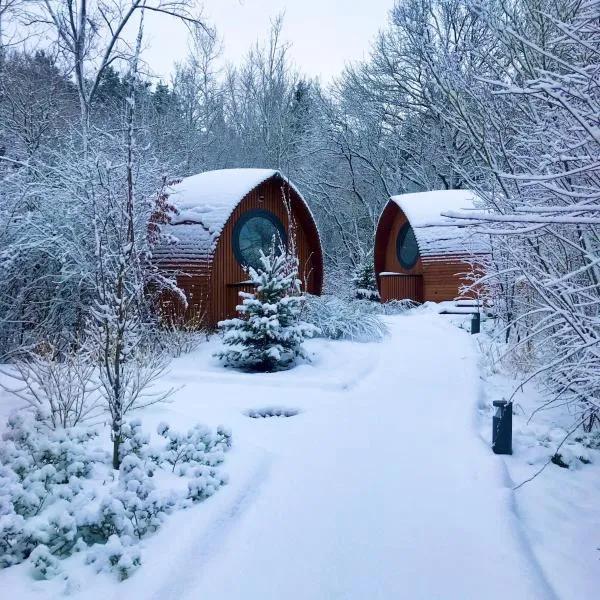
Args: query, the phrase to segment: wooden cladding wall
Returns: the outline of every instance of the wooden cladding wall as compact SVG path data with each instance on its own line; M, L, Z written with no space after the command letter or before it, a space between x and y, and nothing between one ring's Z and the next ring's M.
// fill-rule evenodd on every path
M454 257L450 257L446 258L440 257L440 259L428 260L424 262L423 271L423 302L431 301L436 302L450 300L454 300L460 298L471 298L475 296L469 294L465 295L460 293L460 288L466 281L463 275L470 270L469 264Z
M238 205L229 219L219 239L214 256L208 319L213 324L223 318L230 318L236 315L235 307L239 302L238 289L232 293L232 285L247 280L248 276L233 254L233 232L235 224L244 212L255 209L264 209L274 214L282 221L289 238L290 232L287 210L282 197L282 185L286 185L279 177L267 181L247 195ZM320 245L317 232L311 217L304 203L292 189L286 188L286 197L289 193L292 220L295 221L296 249L300 264L299 270L304 289L310 293L319 294L322 286L322 261Z
M174 274L177 285L185 294L187 301L187 308L183 303L178 295L171 292L163 292L160 297L161 313L170 321L177 323L199 324L203 321L208 305L207 300L209 296L210 286L210 263L206 261L199 261L193 264L185 265L162 260L159 268L169 274Z
M305 291L314 294L321 294L323 275L322 253L317 229L309 210L303 201L294 190L289 188L280 177L273 177L250 192L236 207L224 227L210 261L190 261L186 264L161 261L161 268L177 272L177 284L185 292L188 302L188 310L183 310L180 303L171 299L162 302L164 311L189 321L201 321L209 327L215 326L218 321L236 316L236 305L241 303L239 291L252 291L252 286L242 284L248 280L248 275L235 257L233 249L233 232L236 223L243 213L253 209L262 209L273 213L281 220L290 239L290 227L288 211L283 201L282 185L290 202L291 219L294 223L296 250L299 260L299 275Z
M391 300L406 299L412 300L416 302L423 302L423 275L385 275L380 277L380 294L382 302L387 302Z

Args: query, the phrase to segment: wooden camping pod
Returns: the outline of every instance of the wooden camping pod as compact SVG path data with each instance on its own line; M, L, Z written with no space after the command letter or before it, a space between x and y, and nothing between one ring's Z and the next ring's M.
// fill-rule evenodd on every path
M163 227L163 233L174 240L172 244L164 243L153 251L156 262L160 269L175 276L177 285L186 295L187 309L174 294L164 295L161 302L162 310L168 317L213 328L219 321L236 316L236 305L241 302L239 292L252 290L245 267L236 248L240 225L251 216L267 217L283 229L288 247L293 237L299 262L299 275L304 291L317 295L321 293L323 281L323 260L319 235L313 216L305 201L295 187L279 171L263 169L230 169L203 173L186 179L174 186L170 202L178 212L168 225Z
M485 253L480 241L472 239L470 233L441 216L444 211L473 209L474 197L471 191L459 190L445 190L443 191L409 194L394 196L389 200L381 215L376 232L374 254L374 265L381 301L409 299L419 303L430 301L438 302L475 297L473 292L461 293L461 287L468 282L467 275L478 262L477 256Z

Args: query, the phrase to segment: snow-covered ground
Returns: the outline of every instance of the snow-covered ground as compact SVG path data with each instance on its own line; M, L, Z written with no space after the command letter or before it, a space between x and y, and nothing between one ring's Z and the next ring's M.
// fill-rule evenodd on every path
M535 410L545 406L544 397L533 383L518 391L514 398L513 433L513 455L502 459L510 485L517 488L514 494L514 507L529 544L558 598L589 599L600 597L600 457L598 432L586 435L580 429L571 433L575 417L566 406ZM491 400L511 397L517 382L507 372L487 373L480 423L482 436L491 442ZM548 461L557 450L561 457L562 467Z
M72 598L101 599L122 597L153 600L213 598L240 599L457 599L596 599L600 570L590 571L590 557L600 543L599 509L600 487L588 486L598 472L593 464L574 472L560 468L514 493L512 483L533 469L516 450L514 457L495 457L485 438L490 415L481 407L501 392L502 376L483 380L477 343L448 318L426 308L388 319L391 335L381 343L366 344L313 340L307 344L316 359L285 373L251 375L225 370L210 357L218 341L207 342L197 351L176 360L161 385L179 387L171 402L151 407L138 414L149 431L163 420L184 431L199 421L214 427L222 423L233 431L234 446L223 465L230 482L207 501L169 517L160 530L142 542L143 567L121 584L109 575L97 575L77 556L71 558L69 593ZM61 597L65 581L33 581L27 574L26 564L0 571L0 589L19 599ZM245 413L263 408L296 409L297 416L253 419ZM0 411L7 413L12 401L3 396Z

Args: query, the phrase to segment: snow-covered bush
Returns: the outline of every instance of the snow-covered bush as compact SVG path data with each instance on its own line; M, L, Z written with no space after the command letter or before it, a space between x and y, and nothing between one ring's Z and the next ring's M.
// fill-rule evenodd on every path
M62 501L53 505L49 515L39 515L27 520L24 529L25 538L29 544L43 544L54 556L65 557L71 554L78 538L78 530L77 521L71 510L68 502Z
M231 446L231 433L220 426L215 431L198 424L185 434L174 433L164 422L158 430L167 443L161 448L153 448L138 419L122 425L123 438L120 446L121 458L117 481L109 485L104 494L99 494L95 479L100 477L105 481L114 479L109 454L89 447L97 433L83 428L53 430L24 414L11 415L0 445L0 569L31 559L33 576L39 578L50 578L60 571L59 559L83 550L90 551L86 559L100 570L112 570L123 580L141 564L140 553L133 545L138 540L156 531L173 510L186 508L214 494L227 481L215 467L224 460L224 454ZM164 490L157 487L155 473L163 467L189 479L187 491Z
M0 447L0 567L10 566L26 559L35 547L42 544L55 556L67 556L71 553L79 535L77 522L72 510L83 489L84 481L89 478L96 463L106 463L108 456L105 452L88 448L88 443L96 437L96 431L80 428L50 430L40 421L29 419L23 414L13 414L9 419Z
M15 512L25 518L40 514L47 506L60 499L69 500L80 491L82 478L88 477L95 461L106 459L106 453L99 451L90 451L85 444L97 435L94 430L75 428L49 431L38 421L27 420L22 414L14 414L9 419L0 448L0 463L3 467L0 471L0 497L7 496Z
M208 340L208 334L200 319L182 320L165 320L161 323L161 327L156 331L155 342L158 348L176 358L194 351L203 343Z
M406 299L401 300L392 300L378 304L371 303L371 307L376 314L389 315L394 315L406 313L406 312L419 306L416 302Z
M47 546L41 544L33 550L30 556L33 576L37 579L52 579L61 573L60 561L51 553Z
M344 300L334 296L315 296L307 295L303 311L303 318L314 326L321 332L321 336L332 339L345 339L365 342L382 340L387 332L387 328L375 311L381 306L370 301Z
M298 278L298 259L286 253L278 252L274 243L268 254L261 253L260 259L262 267L258 269L248 268L250 278L255 287L255 293L239 292L244 302L236 307L241 317L218 322L219 327L224 333L224 344L230 347L214 354L227 365L255 371L271 371L290 367L298 357L307 358L302 346L304 340L317 334L317 327L301 320L301 309L304 302L304 296L300 295L300 282Z
M97 572L111 572L115 573L121 582L131 576L141 565L141 554L138 547L129 544L129 540L125 540L116 535L111 535L105 544L97 544L92 547L86 557L86 563L94 565Z
M224 461L224 453L231 448L232 441L231 432L222 426L218 426L215 433L203 425L196 425L185 434L172 431L167 423L160 423L156 431L167 440L166 446L160 455L160 460L167 462L172 468L173 473L179 465L178 474L184 474L189 467L200 465L216 466Z
M178 502L177 496L173 493L157 490L153 479L154 469L150 461L143 461L134 454L130 454L122 460L118 484L111 489L111 493L103 498L95 511L85 513L80 522L80 532L85 542L89 544L105 542L113 535L142 538L158 529L166 516L174 510Z
M188 483L188 491L187 498L195 502L200 502L213 495L221 486L225 484L227 480L212 467L204 466L198 466L193 469L193 477Z
M278 406L269 406L256 409L250 409L245 413L248 417L256 419L279 417L285 418L295 416L301 412L297 409Z
M142 429L142 424L140 419L134 419L123 424L122 429L122 439L119 450L122 461L126 456L134 455L141 459L147 458L150 452L150 447L149 443L150 439L149 435L144 433Z
M99 385L94 381L94 366L84 352L60 351L51 344L45 344L36 352L23 353L12 363L11 368L2 371L7 377L4 388L33 407L47 424L53 428L63 428L72 427L89 420L95 420L102 412L95 393Z
M376 278L372 251L364 254L360 263L355 270L352 279L356 298L360 300L379 301L380 297L377 286L377 280Z
M1 508L0 521L0 568L5 568L21 562L26 559L35 546L27 537L24 530L25 520L22 516L15 513L11 506L5 505Z

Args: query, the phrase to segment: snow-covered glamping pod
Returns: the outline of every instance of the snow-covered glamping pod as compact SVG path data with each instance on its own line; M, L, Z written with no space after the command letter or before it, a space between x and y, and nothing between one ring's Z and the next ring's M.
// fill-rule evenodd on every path
M153 251L155 262L163 272L174 274L179 288L185 292L188 306L184 311L182 301L172 294L163 294L162 310L166 315L211 328L220 320L235 316L240 291L251 291L245 266L259 266L260 249L267 252L274 238L288 247L293 239L300 264L299 274L305 292L319 295L322 289L323 263L319 234L312 214L301 194L279 171L266 169L227 169L205 172L184 179L170 188L168 203L175 210L170 214L169 223L160 227L165 241Z
M458 222L442 216L442 213L456 211L466 212L475 208L476 196L469 190L443 190L391 196L380 217L375 237L374 264L380 295L382 302L398 299L408 299L418 302L454 300L461 296L460 288L465 282L465 274L470 271L474 260L484 250L467 228L458 226Z

